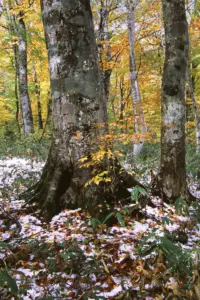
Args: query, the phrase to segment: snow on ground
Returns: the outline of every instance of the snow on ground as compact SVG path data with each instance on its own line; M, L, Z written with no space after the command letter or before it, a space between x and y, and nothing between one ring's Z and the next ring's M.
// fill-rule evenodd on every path
M148 247L164 234L164 230L169 233L185 232L188 237L184 244L178 243L181 248L191 251L199 247L200 235L200 225L194 223L193 217L185 217L176 215L174 207L167 205L162 206L159 199L153 198L155 208L148 206L144 212L144 218L141 220L124 215L125 227L121 227L117 224L110 228L103 225L96 229L92 228L89 216L80 209L74 210L65 210L53 218L49 224L42 222L35 211L27 213L27 207L23 200L17 200L14 193L10 195L10 199L5 199L2 192L0 196L0 243L6 243L0 249L0 267L5 267L4 263L11 266L9 273L16 279L20 294L20 299L24 300L39 299L43 297L50 299L131 299L166 299L168 294L174 291L173 287L178 284L174 274L169 271L169 266L156 258L156 252L149 253L146 257L139 257L137 249L142 238L150 234L147 244ZM21 177L26 178L35 172L37 179L44 164L18 158L10 159L0 160L0 188L7 188ZM7 299L7 289L0 289L0 299ZM163 218L171 219L169 223L163 223ZM155 233L151 234L153 229ZM10 245L7 249L6 245ZM175 291L177 296L177 288Z
M0 188L10 187L9 186L14 183L13 182L19 178L27 179L28 178L33 174L35 174L38 179L39 175L44 164L43 162L38 162L22 158L6 158L0 160Z

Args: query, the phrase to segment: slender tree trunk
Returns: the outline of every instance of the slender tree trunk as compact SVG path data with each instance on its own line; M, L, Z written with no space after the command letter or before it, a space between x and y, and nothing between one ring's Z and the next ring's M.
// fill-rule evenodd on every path
M171 1L167 0L162 0L163 6L163 13L165 32L165 41L166 45L165 52L165 60L162 83L162 119L161 142L161 187L164 198L173 199L173 200L179 197L186 197L186 174L185 151L185 90L186 74L188 59L188 49L189 45L188 38L188 28L184 0L175 0Z
M110 212L110 209L118 195L123 198L130 196L130 194L127 190L127 186L133 185L133 178L127 174L126 178L127 180L126 187L123 180L124 173L119 174L120 167L115 165L113 160L105 159L93 165L91 159L97 149L97 144L100 142L99 135L105 131L99 127L104 121L104 104L100 82L100 74L97 62L97 52L93 26L91 9L89 0L80 1L78 0L69 1L55 0L52 6L49 0L42 0L43 19L48 50L52 96L54 135L50 153L40 181L33 189L33 196L32 200L39 203L43 217L47 220L60 211L63 206L70 208L87 207L90 213L94 216L99 218ZM92 183L87 186L84 185L95 175L102 172L107 171L112 179L112 185L103 181L98 185ZM84 156L87 156L87 163L90 165L85 166L78 160Z
M18 91L19 83L19 47L17 41L17 27L15 17L13 14L10 14L11 4L11 3L4 0L3 4L7 12L6 17L8 24L8 28L10 32L11 36L16 36L16 40L13 44L13 51L14 57L15 77L15 88L16 108L16 117L15 117L18 130L19 134L21 133L19 121L20 106L21 104L19 100L19 95Z
M21 106L21 111L23 126L24 134L27 135L34 132L32 112L28 90L27 59L27 46L26 27L23 18L23 13L20 13L20 18L18 22L17 30L18 38L18 52L19 74L19 91Z
M116 95L118 83L118 76L116 73L115 78L115 87L114 91L115 91L113 96L112 97L111 101L112 117L115 123L116 121L116 116L115 105Z
M15 77L15 90L16 106L16 112L15 117L18 131L19 135L21 133L19 121L19 114L20 110L19 105L18 88L18 84L17 75Z
M124 78L123 75L120 79L120 84L119 82L120 88L120 114L119 118L120 122L120 126L124 127L123 126L124 114L125 103L124 94ZM123 128L121 128L121 132L123 132Z
M100 15L99 26L97 36L98 41L99 57L101 73L101 77L103 90L103 94L105 103L105 113L104 122L107 122L108 117L107 116L107 104L109 99L110 89L110 80L111 72L112 70L108 68L105 68L105 63L110 61L111 59L111 52L110 54L111 49L109 44L110 36L108 29L109 15L112 2L111 0L109 1L101 0L100 2L101 4L99 14Z
M18 91L18 83L19 73L18 56L18 47L19 46L15 45L13 47L14 54L15 68L15 91L16 107L16 112L15 116L18 132L20 135L21 133L19 120L20 108L19 98Z
M17 48L14 50L16 69L18 80L18 86L20 102L20 105L22 121L24 134L27 135L34 132L32 112L28 90L27 59L27 44L26 27L23 18L23 13L21 10L17 16L9 12L13 8L11 1L4 1L4 6L6 7L7 11L9 25L9 29L12 35L15 35L18 41ZM15 5L21 5L21 3L19 4L17 0Z
M131 88L133 103L134 114L135 132L136 134L141 133L144 135L147 131L147 129L145 125L144 115L142 106L140 93L138 81L137 76L138 76L136 68L135 49L135 34L136 12L136 8L138 4L138 0L127 0L126 4L127 6L128 31L130 48L130 70L131 84ZM134 142L133 150L133 154L135 155L140 152L143 144L145 140L145 138L144 137L140 139L139 138L138 142Z
M200 117L196 100L193 84L190 69L189 65L188 67L187 72L187 79L190 95L192 99L192 104L194 112L196 124L196 149L197 153L200 153Z
M37 78L37 75L35 67L33 69L34 78L35 90L35 92L37 100L37 104L38 118L38 129L41 130L43 129L42 111L41 107L40 96L40 85Z

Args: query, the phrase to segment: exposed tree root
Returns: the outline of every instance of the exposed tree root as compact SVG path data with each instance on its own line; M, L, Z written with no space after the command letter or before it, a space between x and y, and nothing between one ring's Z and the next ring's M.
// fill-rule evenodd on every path
M24 198L30 203L36 202L41 212L41 216L47 221L51 220L51 218L65 208L72 209L80 208L87 209L91 216L101 220L107 216L110 212L114 211L114 206L119 202L126 205L126 204L130 203L131 195L130 191L127 189L137 186L144 188L147 188L138 181L130 174L123 169L117 161L109 162L109 181L106 183L106 177L98 184L93 183L87 184L94 174L100 173L104 170L105 164L100 164L99 166L95 166L95 170L91 167L87 168L74 167L70 164L66 169L58 159L55 166L51 165L48 160L43 172L43 173L39 182L28 190L21 196ZM177 199L168 199L162 192L159 176L152 175L151 185L150 187L152 195L160 197L164 202L171 203ZM141 194L141 201L136 205L132 205L131 210L131 215L138 215L147 204L150 206L155 207L149 197L144 198ZM188 202L195 201L197 200L187 188L187 198ZM108 222L110 225L114 223L116 218L112 217Z
M80 208L87 209L91 216L100 219L105 218L109 213L113 211L115 204L123 199L128 199L130 202L131 194L127 189L136 186L146 188L130 174L127 173L119 164L116 160L109 163L108 172L106 176L109 177L109 182L106 181L106 177L102 179L99 184L91 183L87 185L88 181L96 174L101 173L104 169L106 164L102 163L95 167L95 169L91 167L87 168L81 168L77 165L74 167L71 165L66 166L58 160L54 160L54 165L50 164L52 160L49 159L44 168L43 173L39 182L24 193L21 197L26 199L30 203L36 202L41 211L41 215L47 222L64 208L73 209ZM115 222L111 218L108 223Z
M150 183L151 188L151 192L153 196L157 196L161 198L164 202L169 203L174 203L178 197L174 198L168 198L164 193L162 190L162 188L160 174L155 175L152 171L151 173L151 185ZM187 185L185 197L183 194L183 196L186 200L189 203L200 200L192 194Z

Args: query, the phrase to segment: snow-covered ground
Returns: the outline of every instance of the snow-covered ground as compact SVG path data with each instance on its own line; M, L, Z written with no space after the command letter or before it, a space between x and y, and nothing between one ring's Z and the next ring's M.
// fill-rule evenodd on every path
M9 187L16 179L21 178L25 179L30 178L33 174L34 173L38 178L44 164L43 162L38 162L22 158L9 158L7 159L1 159L0 162L0 188L2 188Z
M150 236L147 242L149 246L157 239L163 236L165 231L171 233L184 232L187 238L183 245L179 242L179 247L189 252L199 248L200 234L200 224L195 223L193 217L180 216L175 213L174 207L167 205L163 206L159 199L154 198L155 207L146 206L143 219L131 218L124 214L125 228L116 223L111 229L103 225L96 229L92 228L90 217L80 209L74 210L65 210L53 218L49 224L43 223L39 218L35 209L27 211L28 205L24 207L25 201L16 199L15 190L9 199L4 199L3 192L0 196L0 241L10 245L9 250L5 247L0 247L0 261L1 267L5 267L4 263L11 266L9 273L16 280L19 290L19 299L26 300L47 298L52 299L142 299L150 300L155 299L166 299L169 294L174 295L179 294L179 299L190 299L186 291L182 292L181 288L183 284L170 269L154 250L145 257L139 257L137 249L144 234L146 237L154 228L155 233ZM0 160L0 189L7 187L20 177L27 178L34 173L38 176L44 164L18 158ZM8 292L6 288L0 290L0 299L7 299ZM169 219L171 222L162 222ZM196 257L193 253L195 262Z

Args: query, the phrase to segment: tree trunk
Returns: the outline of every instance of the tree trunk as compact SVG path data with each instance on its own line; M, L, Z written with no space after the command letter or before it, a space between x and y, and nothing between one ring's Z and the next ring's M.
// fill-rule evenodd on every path
M52 135L52 130L53 132L52 127L52 100L50 95L49 94L49 98L47 106L47 113L45 126L44 131L45 132L50 135Z
M102 2L101 0L101 6L99 10L100 19L99 22L99 27L97 37L98 40L99 54L101 71L103 88L106 105L109 97L110 87L110 79L111 71L109 68L105 70L104 64L104 60L108 60L108 62L111 57L110 50L111 50L109 45L108 42L110 39L109 33L108 30L108 23L109 19L110 7L109 6L113 3L108 3L103 0ZM106 44L103 43L107 42Z
M124 91L124 76L122 76L121 75L119 84L120 92L120 108L119 123L121 131L122 134L124 131L123 124L124 126L124 110L125 106Z
M193 84L190 69L189 65L187 71L187 79L189 90L190 95L192 100L192 104L195 117L196 125L196 149L197 153L200 153L200 117L196 100Z
M27 46L26 27L23 18L23 14L24 13L20 12L20 18L18 22L17 30L18 38L18 49L19 77L19 91L21 106L21 111L23 126L24 134L27 135L34 132L33 121L32 111L30 101L28 90L28 85L27 64Z
M134 114L135 134L142 133L144 136L147 131L147 129L145 125L144 115L142 106L140 93L138 81L137 76L138 76L136 68L135 49L135 34L136 12L136 8L138 4L138 0L127 0L127 12L128 26L128 30L130 49L130 69L131 85L131 89L133 104ZM133 143L134 144L133 149L133 154L135 155L139 153L145 140L145 138L144 137Z
M18 124L19 106L20 106L21 113L23 128L26 135L33 131L33 127L31 130L29 124L33 126L32 113L30 106L30 102L28 93L27 72L27 51L26 34L26 30L25 25L22 19L21 13L16 17L14 14L10 13L10 10L13 8L10 1L4 1L4 6L6 9L7 13L6 17L8 22L8 26L11 36L15 36L16 40L13 39L13 51L14 55L16 76L15 79L15 86L16 108L16 120L19 133L20 131L19 122ZM19 22L17 18L18 17L20 17ZM28 121L30 116L30 122ZM20 100L20 105L19 104L19 98Z
M9 24L9 28L11 35L15 35L17 39L18 45L13 45L14 51L16 69L18 80L18 86L20 102L20 105L22 121L24 134L27 135L34 132L32 112L28 90L27 59L27 44L26 27L23 18L23 13L21 10L18 15L10 14L10 10L12 9L10 1L5 1L4 4L7 10L8 17L7 17Z
M86 207L93 216L100 218L109 212L118 195L125 198L131 196L126 188L136 182L130 175L125 176L123 172L119 174L120 169L114 159L107 159L97 162L93 166L91 159L101 142L99 135L103 133L104 129L98 127L104 122L104 104L100 82L100 74L97 62L97 52L93 26L91 9L89 0L80 1L76 0L70 1L54 0L53 4L48 0L42 0L43 20L47 42L49 62L52 96L54 135L50 153L40 181L33 189L33 196L32 200L38 202L41 209L42 216L47 220L59 212L63 206L70 208ZM112 183L103 181L98 185L91 183L86 188L85 184L94 176L103 171L108 172L112 180ZM87 166L80 168L82 163L78 160L87 155ZM126 187L122 180L122 176L126 177Z
M162 83L162 118L161 141L161 186L163 197L170 199L176 199L179 197L186 197L186 174L185 151L185 88L186 74L188 59L188 29L185 8L185 0L175 0L171 1L167 0L163 0L163 13L165 32L165 41L166 45L165 52L165 60Z
M37 102L38 119L38 129L41 130L43 129L42 111L41 107L40 96L40 85L37 78L37 75L35 67L33 69L34 78L35 90L35 91Z
M20 107L19 103L18 86L19 71L18 58L18 47L19 46L15 45L13 47L14 54L15 68L15 91L16 107L16 112L15 117L18 131L19 135L21 134L20 123L19 124Z
M102 0L100 5L99 14L100 18L99 22L99 26L97 36L99 52L99 57L101 73L101 77L103 90L103 95L105 103L105 122L107 122L107 104L109 99L110 89L110 78L112 70L109 68L105 68L105 66L104 66L106 62L110 62L111 58L111 49L109 44L110 36L108 29L109 17L110 12L112 4L112 0L108 1L106 1Z

